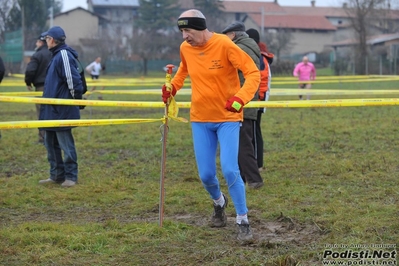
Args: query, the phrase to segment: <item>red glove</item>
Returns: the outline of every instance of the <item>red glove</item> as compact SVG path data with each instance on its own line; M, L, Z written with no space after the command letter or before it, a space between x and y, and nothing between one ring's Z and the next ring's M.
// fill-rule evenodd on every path
M235 96L232 96L227 102L225 108L226 109L231 112L235 112L237 113L241 112L244 106L244 105L243 101L239 98Z
M259 91L259 97L258 97L260 101L264 101L265 99L265 92L263 92Z
M168 99L172 96L170 95L175 96L177 91L172 83L172 91L168 91L166 86L165 83L162 87L162 98L164 103L167 103Z

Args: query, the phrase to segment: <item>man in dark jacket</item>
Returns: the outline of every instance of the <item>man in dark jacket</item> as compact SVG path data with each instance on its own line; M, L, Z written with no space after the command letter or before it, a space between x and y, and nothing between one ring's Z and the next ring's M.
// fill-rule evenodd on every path
M40 35L36 43L36 52L32 56L27 66L25 73L25 82L28 90L32 92L32 83L35 88L35 91L43 91L44 87L44 83L46 75L46 70L52 56L51 52L49 51L46 43L45 36ZM39 130L39 136L38 143L44 143L44 138L45 130ZM40 104L36 104L36 112L39 120L40 108Z
M260 174L254 149L253 141L256 141L255 128L258 108L244 108L244 119L240 128L239 158L238 158L241 176L251 189L252 188L256 189L263 186L263 180ZM245 30L245 26L242 22L236 21L225 28L222 33L227 35L232 41L250 56L258 67L260 67L260 57L261 55L259 47L255 41L246 34ZM238 72L241 85L243 84L245 80L240 70ZM253 100L258 100L258 92L254 96Z
M0 83L1 83L4 77L5 73L5 66L3 61L1 57L0 58Z
M1 83L5 74L5 66L3 61L1 57L0 58L0 83ZM1 131L0 133L0 139L1 137Z
M61 27L55 26L44 33L47 45L53 56L48 67L44 85L43 97L48 98L75 99L82 99L82 94L83 88L76 59L78 56L77 52L67 45L65 43L66 36L64 31ZM53 127L49 128L42 128L46 131L44 140L50 165L50 178L38 181L40 184L49 183L62 183L61 186L66 187L70 187L75 185L78 179L78 170L77 155L74 140L72 133L72 127ZM54 105L42 104L40 112L40 120L59 120L80 119L80 113L79 106L67 105ZM63 160L61 149L64 153L64 158Z

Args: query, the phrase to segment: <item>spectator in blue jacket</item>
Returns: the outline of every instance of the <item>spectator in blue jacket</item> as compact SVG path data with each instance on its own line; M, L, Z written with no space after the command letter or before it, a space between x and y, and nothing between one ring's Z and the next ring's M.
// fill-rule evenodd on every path
M32 84L34 87L35 91L43 92L44 87L44 83L46 75L46 70L52 56L51 52L49 51L46 43L45 36L40 35L36 42L36 51L32 56L26 68L25 75L25 82L28 90L32 92ZM44 143L44 138L45 130L39 130L38 138L39 136L38 142L42 144ZM39 120L40 112L40 104L36 104L36 109L37 117Z
M64 30L58 26L54 26L43 34L46 39L47 45L53 56L48 67L44 85L43 97L48 98L75 99L82 99L83 88L76 59L78 56L77 52L67 45L65 43L66 36ZM72 133L72 127L51 127L49 128L43 128L45 131L45 138L44 142L47 150L47 155L50 166L50 178L38 181L40 184L51 183L61 183L61 187L72 187L78 182L78 168L77 155L74 140ZM79 106L67 105L54 105L42 104L40 112L40 120L57 120L80 119L80 113ZM64 154L64 159L62 156L62 150Z

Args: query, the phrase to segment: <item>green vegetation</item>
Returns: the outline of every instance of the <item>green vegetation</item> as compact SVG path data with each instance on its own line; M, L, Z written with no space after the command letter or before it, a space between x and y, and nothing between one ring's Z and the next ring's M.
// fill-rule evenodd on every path
M398 189L399 164L397 158L399 142L399 109L395 106L375 107L305 108L269 108L263 117L262 126L265 143L265 170L261 172L266 185L258 190L247 190L249 215L256 239L250 245L240 245L235 239L235 213L232 204L227 208L228 224L227 228L217 229L208 227L208 220L212 212L212 204L198 177L192 147L190 124L171 121L169 125L165 187L165 207L163 228L159 227L158 210L160 169L162 141L158 123L141 123L124 125L83 127L74 129L79 161L79 185L66 190L57 185L39 185L38 180L48 178L49 167L44 146L37 144L37 129L1 130L0 155L0 265L256 265L321 265L322 254L328 244L398 244L399 234L398 211L399 194ZM87 107L81 112L84 119L123 118L162 118L164 109ZM35 120L35 105L2 102L0 106L1 121ZM314 84L313 89L398 89L398 81L330 84ZM104 94L104 100L161 101L160 95L118 95ZM393 95L377 95L313 96L312 99L398 97ZM25 91L25 87L6 87L2 84L0 91ZM271 100L297 100L296 96L271 96ZM180 116L189 118L188 109L180 109ZM189 101L189 96L177 95L177 101ZM133 89L128 87L107 87L106 90ZM296 85L277 85L272 87L296 88ZM219 172L223 192L228 191ZM139 88L160 89L160 86Z

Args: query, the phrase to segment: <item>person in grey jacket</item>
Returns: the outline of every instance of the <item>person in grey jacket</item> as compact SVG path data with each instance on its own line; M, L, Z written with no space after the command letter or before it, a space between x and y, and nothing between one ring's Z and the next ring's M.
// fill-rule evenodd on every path
M44 88L44 83L46 75L46 71L52 56L52 53L48 49L45 38L45 36L40 35L36 42L36 51L32 56L26 68L25 75L25 82L28 90L31 91L33 90L32 85L34 86L35 91L43 92ZM44 138L45 130L39 130L38 137L38 142L44 144ZM40 110L40 104L36 104L36 109L37 117L39 120Z
M82 99L83 87L81 78L78 69L78 53L65 43L66 36L64 30L58 26L54 26L44 33L48 47L53 55L47 70L44 86L43 98L48 98L71 99ZM50 178L38 181L40 184L51 183L61 183L61 187L72 187L78 182L78 168L77 155L72 130L73 126L66 126L64 127L47 127L42 129L46 131L44 140L47 151L47 157L50 164ZM61 120L80 119L80 113L79 106L69 105L60 105L42 104L40 112L40 120Z
M260 174L254 149L253 143L256 139L255 129L257 117L257 112L258 108L244 108L244 119L240 128L239 147L239 158L238 158L241 175L243 179L248 185L248 187L255 189L262 187L264 183ZM227 35L231 40L251 57L257 66L260 69L260 61L261 53L258 44L251 38L248 35L245 31L245 26L241 21L236 21L225 28L222 33ZM241 85L243 84L245 80L241 71L238 71ZM253 100L258 100L258 91L254 96Z

